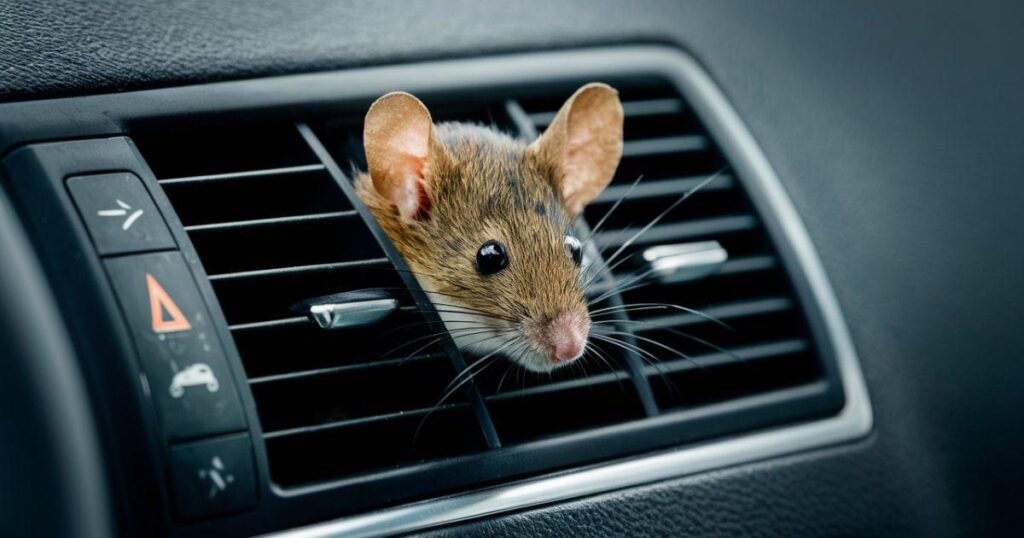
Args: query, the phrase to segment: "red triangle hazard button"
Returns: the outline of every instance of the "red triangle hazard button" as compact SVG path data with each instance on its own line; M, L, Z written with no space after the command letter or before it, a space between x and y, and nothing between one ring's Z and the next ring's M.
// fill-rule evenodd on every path
M191 329L191 325L185 316L167 292L153 276L147 273L146 277L150 306L152 325L152 330L157 333L177 332Z

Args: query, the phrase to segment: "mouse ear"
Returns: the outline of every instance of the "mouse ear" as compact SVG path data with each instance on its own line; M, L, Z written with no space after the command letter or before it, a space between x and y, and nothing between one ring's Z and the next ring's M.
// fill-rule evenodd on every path
M542 136L530 146L541 158L555 165L557 176L555 180L567 207L573 214L577 214L611 182L622 155L623 139L623 109L616 90L603 83L590 83L580 88L566 101Z
M396 206L402 219L407 221L424 220L428 218L431 204L428 194L426 180L431 162L431 150L434 136L431 116L425 105L410 93L394 92L383 96L373 103L366 116L364 126L364 143L369 173L376 191Z

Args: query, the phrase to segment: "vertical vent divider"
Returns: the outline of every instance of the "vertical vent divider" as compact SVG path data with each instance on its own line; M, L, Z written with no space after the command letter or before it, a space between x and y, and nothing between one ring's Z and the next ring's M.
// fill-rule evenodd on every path
M632 328L628 326L628 314L623 311L613 315L616 330L623 333L628 346L622 350L624 354L632 383L637 391L646 416L652 417L660 414L642 359L634 349L639 349L636 339L632 334ZM520 138L531 143L540 133L520 103L514 99L507 99L505 103L506 112L514 124ZM604 284L615 285L610 279L611 275L603 268L607 267L600 248L595 246L598 257L595 261L602 267L600 279ZM587 241L593 240L593 235L583 218L578 218L575 227L586 234ZM624 303L620 294L616 293L607 298L612 307L622 307Z
M399 272L399 276L412 295L431 327L443 333L443 347L452 362L456 372L463 372L467 367L465 360L448 334L434 307L405 263L356 194L350 180L342 170L311 128L306 123L298 123L296 127L300 135L320 161L362 218L390 261ZM470 404L477 418L489 448L501 448L501 443L495 427L482 395L471 378L464 386Z

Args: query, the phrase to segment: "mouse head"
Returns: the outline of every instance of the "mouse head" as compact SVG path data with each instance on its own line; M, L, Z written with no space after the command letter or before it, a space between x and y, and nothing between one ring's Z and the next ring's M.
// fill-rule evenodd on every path
M592 83L581 88L567 100L543 135L530 145L485 127L456 123L434 125L428 110L418 99L406 93L391 93L375 101L367 115L363 133L369 172L357 177L357 191L437 306L458 347L491 357L505 356L534 371L550 371L584 355L591 322L581 283L582 243L572 235L572 222L612 179L621 156L623 112L616 91L607 85Z

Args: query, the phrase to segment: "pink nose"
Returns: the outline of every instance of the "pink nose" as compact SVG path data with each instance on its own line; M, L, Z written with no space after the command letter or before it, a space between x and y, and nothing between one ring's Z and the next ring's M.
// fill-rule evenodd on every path
M550 357L553 362L560 363L568 362L578 358L582 355L585 348L590 321L587 317L572 313L563 313L548 323L546 332L550 353Z

